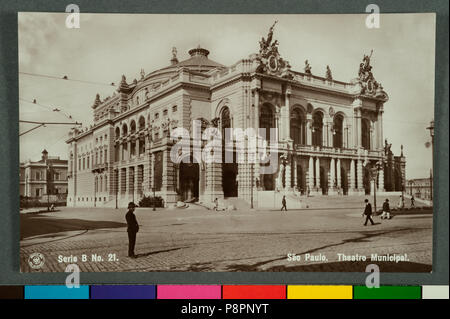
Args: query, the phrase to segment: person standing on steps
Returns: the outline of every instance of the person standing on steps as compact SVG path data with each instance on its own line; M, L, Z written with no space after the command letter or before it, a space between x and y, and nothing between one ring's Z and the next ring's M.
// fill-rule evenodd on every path
M368 199L365 199L365 205L366 203L365 209L363 215L364 216L365 214L366 218L365 221L364 226L367 226L367 222L370 221L372 226L374 223L371 217L372 213L372 209L371 204L370 204Z
M136 219L134 212L136 205L134 202L129 202L128 207L128 211L125 216L127 224L127 228L129 244L128 253L128 257L132 258L136 258L136 256L134 252L136 240L136 235L139 230L139 226Z

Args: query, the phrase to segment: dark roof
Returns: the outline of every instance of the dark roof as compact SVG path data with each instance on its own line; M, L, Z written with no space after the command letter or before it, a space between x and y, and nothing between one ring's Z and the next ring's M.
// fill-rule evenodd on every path
M159 70L157 71L164 70L175 69L180 67L195 68L200 68L204 71L208 71L215 68L221 68L226 67L219 63L208 58L209 52L208 50L204 49L199 46L199 47L192 49L187 52L192 56L188 59L179 62Z

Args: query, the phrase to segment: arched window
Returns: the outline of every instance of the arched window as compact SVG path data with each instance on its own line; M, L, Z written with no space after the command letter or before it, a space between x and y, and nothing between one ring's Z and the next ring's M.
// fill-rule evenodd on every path
M317 112L313 115L312 134L312 144L315 146L322 146L323 144L323 115L321 112Z
M336 148L342 148L343 146L343 123L344 119L342 115L343 114L338 114L334 117L333 124L333 146Z
M370 124L369 120L365 119L362 119L361 124L362 122L361 133L361 143L363 148L369 150L370 148Z
M120 136L120 130L118 126L115 131L115 137L117 140Z
M304 145L306 144L306 140L305 136L306 136L305 126L306 128L305 117L303 113L300 109L296 108L297 109L294 109L291 115L290 122L290 132L291 138L294 142L294 144L300 145Z
M133 120L130 125L130 132L131 134L135 133L136 129L136 124L134 120Z
M125 123L122 127L122 136L126 136L128 133L128 129L126 124Z
M222 132L222 137L225 138L225 129L227 128L231 128L231 119L230 112L228 107L226 107L222 110L220 120Z
M260 111L260 120L259 124L260 128L266 129L265 130L265 136L264 138L269 141L271 137L270 134L270 130L271 128L275 128L275 118L273 110L273 107L269 104L263 104Z
M143 116L142 115L139 119L139 130L141 130L145 128L145 120Z

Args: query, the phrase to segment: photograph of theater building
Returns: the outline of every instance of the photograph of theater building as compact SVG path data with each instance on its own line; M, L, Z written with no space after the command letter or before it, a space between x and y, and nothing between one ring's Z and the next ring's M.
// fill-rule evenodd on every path
M210 204L215 198L223 199L237 197L258 207L258 199L265 194L282 193L288 196L341 196L372 193L375 187L380 191L404 191L406 158L402 155L394 156L383 134L383 109L389 106L389 97L376 75L370 63L376 52L361 52L361 60L347 66L356 70L354 79L334 79L330 67L324 66L322 74L315 74L306 60L304 70L292 70L287 60L295 57L281 57L277 47L284 45L274 39L274 24L269 30L267 37L254 45L256 53L243 58L232 65L224 65L209 58L209 49L193 45L188 58L179 60L177 51L174 47L166 67L146 74L143 69L137 78L131 81L123 76L114 94L106 97L96 96L90 109L86 105L86 112L93 111L93 125L84 129L72 129L67 140L69 152L68 206L92 206L123 207L130 201L138 202L143 196L162 196L166 205L180 201L198 201ZM169 152L177 141L170 138L171 131L180 127L188 129L192 133L194 120L201 120L202 128L215 127L222 133L227 128L276 128L279 145L278 154L278 170L273 174L260 174L259 165L250 163L211 163L188 161L172 162Z

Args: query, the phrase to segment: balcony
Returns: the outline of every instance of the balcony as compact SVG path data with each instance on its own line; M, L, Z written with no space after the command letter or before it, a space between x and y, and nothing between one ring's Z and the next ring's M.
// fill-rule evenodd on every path
M100 172L98 173L102 172L108 168L108 163L99 163L101 164L97 164L93 165L91 171L94 172Z

